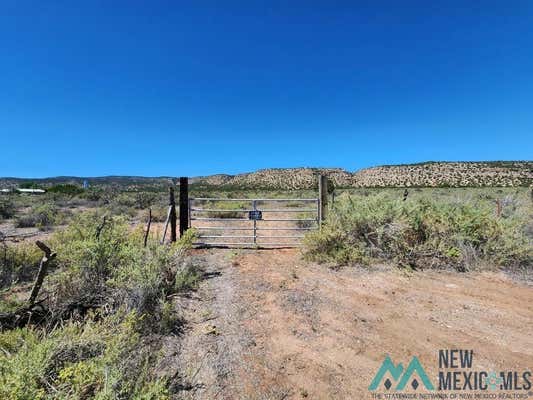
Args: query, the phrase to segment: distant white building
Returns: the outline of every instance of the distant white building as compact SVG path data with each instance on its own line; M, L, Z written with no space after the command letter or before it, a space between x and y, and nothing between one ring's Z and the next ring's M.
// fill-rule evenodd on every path
M29 189L31 188L26 189L21 188L17 188L16 191L20 193L35 194L42 194L46 192L44 189Z

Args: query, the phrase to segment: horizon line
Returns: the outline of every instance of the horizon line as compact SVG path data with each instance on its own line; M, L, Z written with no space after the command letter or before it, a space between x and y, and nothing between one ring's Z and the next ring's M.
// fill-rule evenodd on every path
M288 170L305 169L340 170L352 174L367 169L383 167L387 167L432 164L441 163L446 164L455 163L472 164L476 163L480 164L485 163L533 163L533 160L492 160L470 161L441 161L430 160L410 163L388 164L379 164L365 167L353 170L349 170L343 167L309 166L285 167L273 167L261 168L250 171L241 172L232 174L230 173L219 172L211 174L195 175L187 176L190 178L200 178L218 175L236 176L254 173L267 170ZM117 174L111 174L107 175L94 175L90 176L76 175L60 175L41 177L7 176L0 176L0 179L38 180L57 179L65 178L86 179L119 178L163 179L174 179L180 177L180 175L139 175Z

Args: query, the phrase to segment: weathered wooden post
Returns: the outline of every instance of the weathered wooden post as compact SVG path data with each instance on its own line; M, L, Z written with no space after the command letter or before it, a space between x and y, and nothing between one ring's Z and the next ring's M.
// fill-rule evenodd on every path
M34 305L42 285L46 274L49 263L52 260L56 257L56 253L53 253L50 248L40 241L36 241L36 245L42 250L44 254L41 260L39 267L38 273L31 292L30 296L28 300L30 307Z
M170 219L171 210L171 206L169 206L167 212L167 216L165 222L163 234L161 240L160 244L164 244L164 243L166 236Z
M151 224L151 208L149 208L147 225L145 234L143 243L145 248L147 246L147 242L149 235Z
M188 177L180 177L180 195L179 199L180 225L180 238L185 232L189 226L189 217L188 182Z
M169 199L170 213L169 213L171 232L171 242L176 242L177 238L177 234L176 225L177 222L176 211L175 203L174 188L172 185L169 189Z
M323 175L319 175L318 179L319 189L319 220L321 224L325 220L327 211L328 195L328 181L327 176Z

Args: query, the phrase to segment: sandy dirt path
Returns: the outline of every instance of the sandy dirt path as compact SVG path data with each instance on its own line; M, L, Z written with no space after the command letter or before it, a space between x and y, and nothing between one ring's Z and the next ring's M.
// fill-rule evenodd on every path
M438 349L474 349L474 368L489 370L532 370L533 363L533 288L499 273L418 272L409 274L387 267L371 269L348 268L336 271L302 261L297 249L255 251L210 249L195 251L195 262L205 265L207 278L193 296L176 300L186 322L179 346L175 344L165 349L164 367L173 368L179 399L370 399L369 384L387 353L397 362L408 363L412 356L418 356L430 377L436 382Z

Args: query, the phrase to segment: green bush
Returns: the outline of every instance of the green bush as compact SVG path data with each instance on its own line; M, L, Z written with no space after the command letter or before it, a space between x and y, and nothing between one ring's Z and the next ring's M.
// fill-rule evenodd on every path
M316 212L302 212L297 214L295 218L299 220L295 222L298 228L307 228L316 227L316 222L312 219L316 218Z
M527 237L525 219L518 215L496 218L492 204L484 202L460 201L445 201L422 197L403 202L399 197L385 193L381 193L363 198L358 196L344 196L338 200L320 231L309 234L305 240L306 246L305 253L309 259L340 264L358 263L367 264L373 259L392 260L401 266L411 268L436 267L454 267L460 270L466 269L482 262L506 266L524 266L531 265L531 239Z
M101 321L89 319L82 323L69 323L49 334L43 331L26 328L0 333L0 398L8 400L60 399L144 399L163 400L169 398L166 382L151 375L149 368L154 363L153 350L148 346L142 346L140 326L143 319L134 313L120 313Z
M95 202L99 201L105 198L105 194L103 189L99 188L91 187L87 189L83 191L84 192L80 194L80 197L86 199L90 201Z
M18 244L10 245L6 243L0 244L0 288L8 287L16 283L33 280L37 272L42 253L34 243L23 242Z
M128 310L134 310L143 315L154 316L157 321L163 299L174 290L174 283L179 259L192 242L193 230L172 246L161 246L156 240L150 240L146 248L142 246L143 239L141 230L132 231L125 219L120 217L105 217L95 212L81 214L64 230L56 234L52 241L52 246L58 254L56 261L61 271L53 276L55 295L53 299L57 308L76 299L90 299L100 303L103 297L113 308L118 304L125 304Z
M205 204L203 208L210 209L214 209L214 211L207 212L207 216L211 218L247 218L247 211L245 211L250 209L250 203L234 201L217 201L215 202L209 202Z
M186 265L181 269L177 272L175 282L175 288L176 292L183 292L193 290L197 288L202 276L203 276L204 272L203 270L195 265Z
M152 192L124 192L117 195L117 196L110 202L116 206L139 209L147 209L155 203L157 199L157 194Z
M59 194L62 195L73 196L78 195L84 192L84 190L80 187L76 185L70 184L57 184L59 185L54 185L48 188L47 191L49 193Z
M14 202L8 197L4 195L0 195L0 220L3 219L9 219L14 217L16 210L16 208Z
M65 230L59 231L47 242L57 254L55 272L46 278L42 291L46 300L43 304L49 311L51 322L38 327L18 329L0 333L0 399L130 399L163 400L169 398L169 382L154 375L160 344L157 337L179 331L182 323L175 311L170 294L195 287L202 275L180 267L184 251L190 247L195 234L191 229L180 241L168 247L151 240L146 248L143 244L142 230L132 230L124 218L105 216L94 211L78 215ZM22 256L39 261L40 255L27 253L29 249L22 246L14 246L8 251L19 251L16 264L25 262ZM9 311L19 306L8 299L0 303L1 311Z
M65 223L67 217L66 213L61 211L54 203L46 203L44 204L32 207L28 213L17 217L16 222L16 226L20 228L37 227L41 230L46 230L55 225L59 225Z

